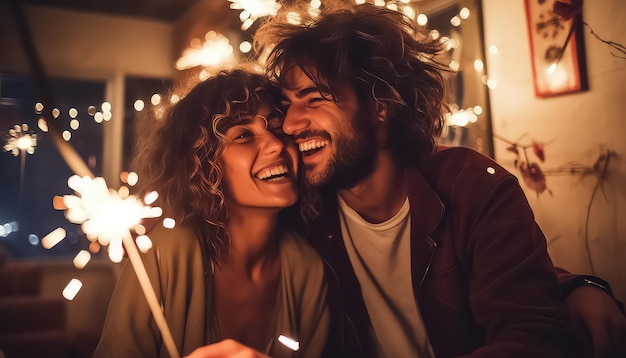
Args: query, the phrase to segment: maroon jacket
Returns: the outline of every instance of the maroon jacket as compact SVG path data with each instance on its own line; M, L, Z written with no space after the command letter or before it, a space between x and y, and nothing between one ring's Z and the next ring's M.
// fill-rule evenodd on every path
M411 223L411 262L413 291L436 358L464 356L479 357L577 357L581 350L572 333L555 271L547 251L546 242L516 178L492 160L466 148L451 148L440 151L424 160L420 168L409 168L406 183L410 203ZM325 196L321 216L312 226L308 237L326 262L330 287L329 298L333 322L326 354L333 357L363 357L372 355L371 325L357 279L351 265L342 239L335 192Z

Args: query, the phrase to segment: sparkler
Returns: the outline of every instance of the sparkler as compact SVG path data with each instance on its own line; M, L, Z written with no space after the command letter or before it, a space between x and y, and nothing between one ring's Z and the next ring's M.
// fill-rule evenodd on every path
M274 0L229 0L231 3L230 8L242 10L240 14L240 19L242 23L241 28L244 31L248 29L258 18L266 16L275 16L282 5Z
M150 206L158 196L155 192L148 194L143 201L133 195L129 195L128 187L123 187L116 191L108 188L103 178L80 177L75 175L68 179L68 186L75 191L76 195L66 195L62 197L54 197L54 209L65 210L66 217L71 223L81 224L81 229L92 243L97 242L103 246L108 246L108 252L110 259L114 262L120 262L126 252L129 258L167 349L171 357L176 358L180 357L156 295L131 234L131 230L139 234L141 247L151 247L151 243L145 234L145 229L140 223L142 219L159 217L163 214L161 208ZM42 245L47 248L51 248L65 236L63 230L56 229L42 240ZM82 250L73 261L78 268L84 266L88 260L88 252ZM64 292L64 297L73 297L76 293Z
M4 146L4 151L10 151L15 157L21 152L20 182L19 196L20 196L19 202L21 207L23 194L25 163L26 153L30 154L34 154L35 148L37 145L37 141L36 134L29 130L29 128L27 124L16 125L11 129L9 131L10 136Z

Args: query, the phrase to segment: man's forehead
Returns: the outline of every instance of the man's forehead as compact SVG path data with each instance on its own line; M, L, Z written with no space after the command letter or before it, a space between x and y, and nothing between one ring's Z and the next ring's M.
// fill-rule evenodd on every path
M310 87L316 87L316 85L312 79L306 74L312 70L308 68L306 73L301 67L297 65L287 67L284 71L284 73L281 77L281 85L283 92L287 91L292 92L296 92L302 89Z

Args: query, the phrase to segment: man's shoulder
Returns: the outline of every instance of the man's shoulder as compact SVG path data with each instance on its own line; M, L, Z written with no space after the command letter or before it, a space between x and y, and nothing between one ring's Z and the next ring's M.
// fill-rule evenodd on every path
M425 158L418 167L418 171L435 191L440 195L447 193L445 197L462 193L466 195L468 191L474 192L479 195L484 194L499 183L505 181L517 181L516 177L492 159L472 149L463 147L440 147L437 152Z
M444 174L447 177L453 177L464 176L482 178L489 180L498 180L513 175L491 158L476 151L470 148L441 146L435 153L425 158L419 167L420 171L426 177L436 177Z

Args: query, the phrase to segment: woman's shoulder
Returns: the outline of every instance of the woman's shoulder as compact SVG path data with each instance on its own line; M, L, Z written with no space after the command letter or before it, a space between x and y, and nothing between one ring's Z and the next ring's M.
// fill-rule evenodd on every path
M163 225L163 219L156 221L145 223L146 231L146 235L151 241L153 246L157 246L161 248L165 248L169 250L178 250L195 249L199 243L199 233L196 227L188 223L178 224L170 228Z

